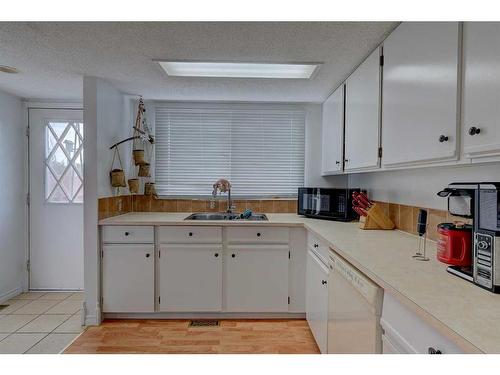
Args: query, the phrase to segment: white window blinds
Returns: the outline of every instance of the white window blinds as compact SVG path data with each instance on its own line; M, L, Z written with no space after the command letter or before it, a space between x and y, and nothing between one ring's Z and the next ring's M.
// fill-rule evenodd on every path
M156 105L155 127L156 131L155 157L156 161L155 174L157 189L160 195L198 196L211 194L213 183L220 178L226 178L231 182L233 196L255 197L270 196L287 196L296 195L298 187L304 184L304 138L305 116L302 107L293 105L192 104L160 103Z

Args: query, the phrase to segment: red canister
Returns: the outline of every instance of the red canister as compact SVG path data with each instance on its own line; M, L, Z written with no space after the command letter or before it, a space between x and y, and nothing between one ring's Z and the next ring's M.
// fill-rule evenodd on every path
M472 226L466 224L444 223L438 224L437 259L442 262L447 264L459 266L470 266L472 263Z

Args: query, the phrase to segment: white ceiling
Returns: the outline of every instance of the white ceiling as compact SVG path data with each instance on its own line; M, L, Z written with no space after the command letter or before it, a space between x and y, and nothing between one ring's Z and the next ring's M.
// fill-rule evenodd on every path
M170 100L278 101L321 102L397 24L393 22L329 22L311 23L305 22L283 23L194 22L186 23L170 22L148 23L141 22L101 23L82 22L54 23L18 23L0 22L0 65L14 66L21 71L16 75L0 73L0 89L24 98L73 100L82 98L82 76L87 75L108 79L124 93L141 94L147 99ZM168 77L152 59L263 62L323 62L317 75L312 80Z

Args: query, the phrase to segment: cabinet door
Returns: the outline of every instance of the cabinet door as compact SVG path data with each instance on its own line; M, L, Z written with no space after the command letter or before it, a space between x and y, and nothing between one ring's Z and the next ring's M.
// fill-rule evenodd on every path
M459 26L457 22L408 22L400 25L385 41L383 47L384 60L383 73L382 128L383 166L392 166L457 159L457 140L458 119L457 110L459 38Z
M327 286L328 274L328 269L312 251L308 250L306 273L306 317L311 330L321 353L327 353L328 311L328 290Z
M102 272L102 280L103 312L154 312L154 245L143 245L121 244L119 245L103 245Z
M242 245L228 248L225 277L224 282L226 294L226 311L231 312L288 312L288 272L289 268L288 247L279 245Z
M322 129L322 175L329 175L341 173L343 169L344 127L344 85L341 85L323 104Z
M222 305L222 247L218 245L164 245L160 248L159 259L159 294L161 298L160 311L206 312L211 311L221 311Z
M380 120L380 52L377 48L357 69L348 79L346 83L345 106L345 159L344 170L363 170L379 168Z
M499 123L500 115L500 45L498 41L500 37L500 22L467 22L464 26L464 65L463 122L462 129L464 154L468 157L493 156L500 155L500 127Z

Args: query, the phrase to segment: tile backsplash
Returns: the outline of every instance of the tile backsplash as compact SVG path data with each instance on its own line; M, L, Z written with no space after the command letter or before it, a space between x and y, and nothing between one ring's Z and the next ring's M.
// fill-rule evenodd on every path
M214 208L211 208L211 201L207 199L158 199L151 196L137 195L129 195L104 198L98 199L98 215L99 219L115 216L129 212L216 212L225 211L227 202L225 199L216 199ZM240 200L236 199L232 202L237 212L241 212L248 208L257 213L297 213L297 199L274 199L252 200Z
M385 202L375 202L380 205L395 224L397 229L410 233L416 234L416 228L418 217L420 207L404 205ZM471 220L451 215L445 210L430 209L422 207L422 209L426 210L428 215L427 218L427 237L430 239L435 241L437 238L437 225L444 222L462 221L470 224Z
M99 219L102 219L130 212L215 212L226 211L226 199L216 199L214 208L210 208L210 200L206 199L158 199L150 196L136 195L102 198L98 199ZM241 212L248 208L257 213L297 213L297 203L296 199L236 200L232 201L237 212ZM397 229L416 235L416 229L419 207L383 202L375 202L380 205L395 224ZM470 224L472 221L450 215L447 211L424 208L428 213L428 226L427 235L430 240L437 240L437 225L442 222L465 221Z

